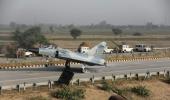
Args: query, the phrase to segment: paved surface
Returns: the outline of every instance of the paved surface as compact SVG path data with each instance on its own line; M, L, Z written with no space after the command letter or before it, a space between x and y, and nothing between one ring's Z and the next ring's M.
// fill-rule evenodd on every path
M145 61L136 61L116 62L108 64L108 67L94 66L87 69L91 72L84 73L86 74L82 73L81 74L81 70L80 66L82 65L71 65L72 67L72 69L75 73L74 78L89 78L93 76L94 75L95 77L102 76L112 75L112 74L116 75L120 74L139 73L145 73L148 71L152 71L156 72L159 71L170 70L170 59L166 58L162 58L164 59L151 60ZM56 66L56 67L38 68L20 69L4 70L0 70L0 85L3 86L10 85L23 84L24 82L29 83L44 82L49 80L56 81L59 77L64 67L62 66ZM99 67L101 68L96 68Z

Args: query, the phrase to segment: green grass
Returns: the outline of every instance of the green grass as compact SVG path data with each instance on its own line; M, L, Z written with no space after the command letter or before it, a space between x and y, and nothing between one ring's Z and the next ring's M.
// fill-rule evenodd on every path
M113 92L119 95L124 98L125 98L124 93L125 95L127 91L128 93L128 89L121 89L115 86L115 85L108 82L104 80L103 80L101 84L102 84L101 89L108 92Z
M52 92L52 94L51 95L56 98L67 100L79 100L84 99L85 95L85 90L81 89L74 88L74 89L71 88L67 86L63 87L62 89Z
M150 90L146 89L146 87L144 86L136 86L131 88L131 92L132 92L140 96L141 96L145 97L150 95Z
M101 89L109 92L112 91L112 85L105 81L102 81L101 85L102 83Z

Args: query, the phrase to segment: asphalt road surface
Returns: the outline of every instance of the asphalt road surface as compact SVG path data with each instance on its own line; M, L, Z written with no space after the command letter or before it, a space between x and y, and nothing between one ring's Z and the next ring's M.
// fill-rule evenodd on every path
M169 70L170 72L170 59L168 58L163 58L161 59L152 60L142 61L136 61L116 62L110 63L106 66L108 67L101 66L97 66L89 67L87 73L81 73L81 65L71 65L72 69L72 70L75 73L74 78L89 78L93 76L97 77L98 76L105 76L113 74L116 75L122 74L137 73L144 73L148 71L155 71L153 72L160 71ZM3 86L11 85L22 84L25 82L27 83L42 82L50 80L52 81L56 81L59 77L61 74L64 67L62 66L53 66L55 67L37 68L30 68L20 69L2 70L1 68L0 73L0 85Z

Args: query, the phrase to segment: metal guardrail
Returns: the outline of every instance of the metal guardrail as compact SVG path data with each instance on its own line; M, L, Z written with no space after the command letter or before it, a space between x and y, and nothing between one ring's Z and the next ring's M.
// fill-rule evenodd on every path
M93 73L88 75L87 77L83 77L80 75L79 77L75 76L72 80L70 84L72 84L70 85L76 84L80 85L82 81L83 82L91 82L92 85L93 83L94 85L95 81L104 80L110 80L115 81L117 79L122 79L122 78L127 80L130 79L134 79L138 80L141 77L145 78L143 79L147 79L149 78L153 75L158 76L163 75L163 77L170 77L170 71L168 70L163 70L158 71L148 71L140 73L131 72L127 74L128 73L121 74L111 73L107 73L107 75L103 74L97 75L98 74L94 75ZM19 93L20 92L22 91L20 90L26 91L26 88L31 87L35 87L43 85L47 85L49 89L52 89L53 88L53 84L59 79L59 76L55 76L51 77L47 77L39 78L37 81L37 78L30 80L28 79L14 80L17 81L10 85L2 85L1 83L0 88L0 94L4 93L3 92L3 90L13 89L17 89Z

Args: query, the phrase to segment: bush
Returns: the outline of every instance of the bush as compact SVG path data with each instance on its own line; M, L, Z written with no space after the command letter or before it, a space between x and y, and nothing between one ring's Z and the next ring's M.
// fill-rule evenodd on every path
M162 79L162 81L168 84L170 84L170 78L164 78L166 79Z
M122 30L118 28L112 28L112 32L116 35L120 35L122 32Z
M82 89L72 89L68 87L64 87L64 88L52 93L52 96L58 98L68 100L80 100L84 98L85 97L84 92L86 92Z
M108 82L104 81L103 80L101 89L109 92L112 91L112 87Z
M144 86L138 86L131 88L131 92L132 92L138 95L143 96L145 97L150 95L150 90L146 89L146 87Z
M126 99L123 95L126 91L127 93L127 90L125 89L120 89L114 86L112 86L112 84L107 83L109 82L104 81L103 80L101 89L109 92L111 91L117 94Z
M29 97L25 100L49 100L49 99L42 96L37 96L33 97Z
M135 36L142 36L142 33L138 32L136 32L132 35Z
M112 90L113 92L121 96L122 96L125 91L124 89L120 89L116 87L115 86Z

